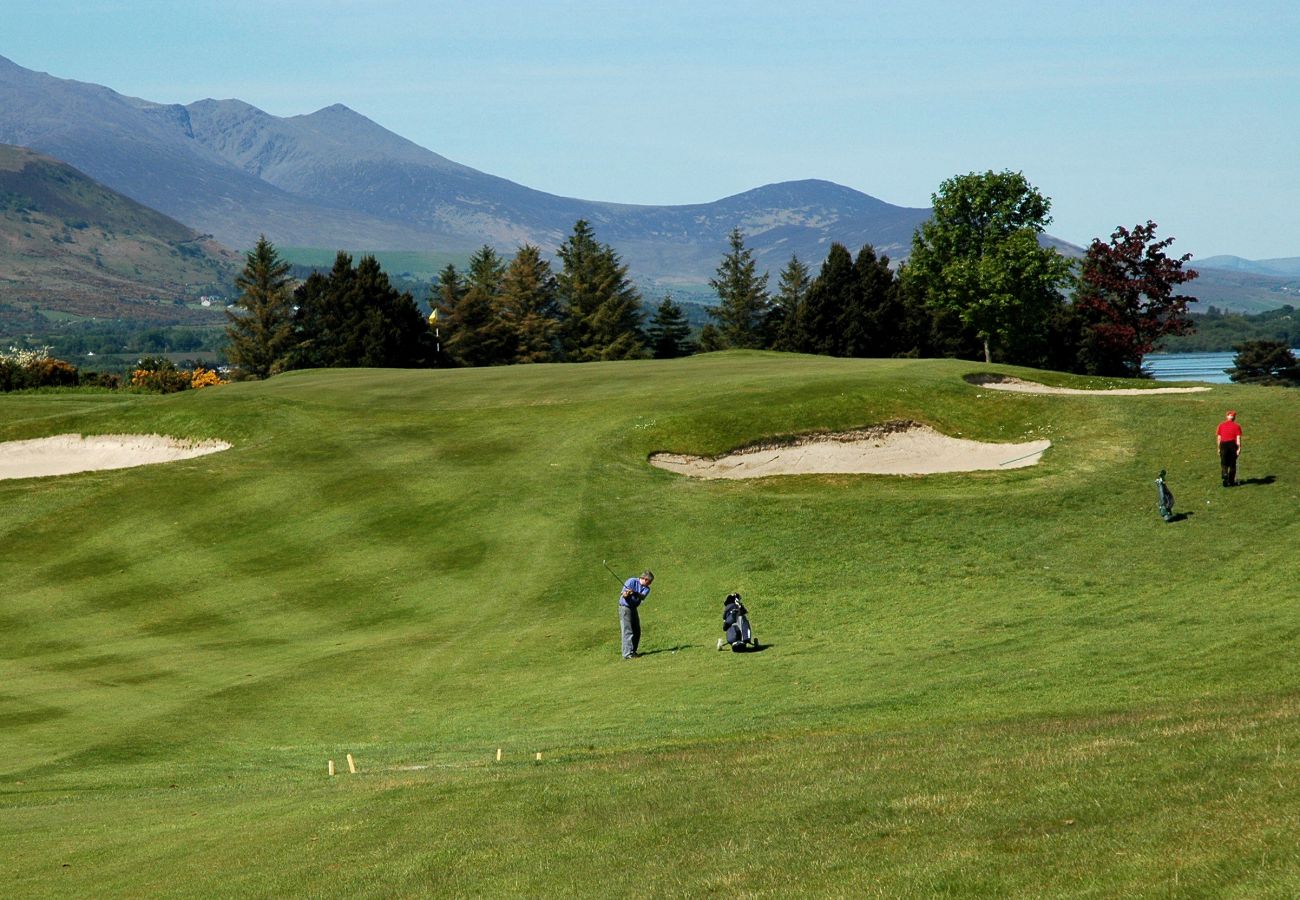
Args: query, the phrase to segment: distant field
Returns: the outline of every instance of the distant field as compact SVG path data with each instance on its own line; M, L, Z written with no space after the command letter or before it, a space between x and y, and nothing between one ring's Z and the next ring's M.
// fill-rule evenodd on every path
M1083 388L1118 384L953 360L851 360L737 351L678 360L461 370L302 372L175 395L0 395L0 441L67 433L149 433L229 440L234 449L181 463L0 484L0 875L7 896L1189 896L1300 896L1300 661L1295 549L1300 543L1300 391L1223 385L1204 393L1126 397L1019 395L971 385L962 376L983 370ZM926 477L823 475L731 482L693 481L647 465L650 452L714 454L771 437L904 419L982 442L1053 441L1039 466ZM644 659L618 657L615 583L603 561L622 575L653 567L658 576L644 612ZM1220 488L1212 430L1230 406L1247 432L1240 489ZM764 652L717 653L722 598L742 592ZM1165 468L1181 519L1167 525L1157 514L1154 477Z

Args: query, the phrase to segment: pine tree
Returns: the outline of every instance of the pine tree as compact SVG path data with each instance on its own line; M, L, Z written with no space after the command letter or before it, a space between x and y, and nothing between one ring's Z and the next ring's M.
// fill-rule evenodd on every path
M858 286L852 297L853 307L845 307L845 320L842 325L845 355L855 357L887 357L906 349L904 336L905 318L895 276L885 255L877 256L872 245L866 245L860 251L853 266Z
M502 281L498 307L503 325L509 336L508 347L514 362L525 363L555 362L560 358L560 317L556 281L548 262L542 258L539 248L526 243L516 254L506 269Z
M514 350L512 337L501 318L499 296L506 265L489 245L483 245L470 259L463 289L455 308L448 316L445 347L449 355L460 365L471 366L501 365L513 361Z
M585 361L639 358L644 356L644 338L640 297L628 278L626 268L612 248L597 241L589 224L584 220L578 220L573 232L556 251L563 265L556 277L558 292L564 316L564 346L569 361Z
M800 307L805 301L811 280L807 266L802 263L795 254L780 274L777 293L763 322L763 346L773 349L789 351L796 348L795 328Z
M355 268L348 253L339 252L329 276L314 272L294 294L298 309L295 320L299 344L293 360L294 367L418 367L430 364L433 355L432 338L428 325L411 295L396 291L374 256L364 256Z
M853 295L859 289L852 256L843 244L833 243L819 273L810 286L796 323L796 350L823 355L843 355L843 344L841 332L841 311L843 306L853 303Z
M663 299L651 320L648 332L650 347L655 359L669 359L689 355L694 349L689 339L690 333L690 326L683 310L668 293Z
M229 357L234 364L251 374L264 379L283 364L295 341L293 325L293 303L289 283L290 263L281 259L272 243L263 235L246 257L246 264L236 283L241 292L236 304L240 313L227 312L228 321Z
M717 322L719 334L726 346L740 348L757 348L763 343L761 328L770 306L770 299L767 292L768 274L758 277L752 250L745 247L742 231L736 226L729 235L730 250L723 258L709 284L718 294L720 301L718 306L709 310L709 315Z

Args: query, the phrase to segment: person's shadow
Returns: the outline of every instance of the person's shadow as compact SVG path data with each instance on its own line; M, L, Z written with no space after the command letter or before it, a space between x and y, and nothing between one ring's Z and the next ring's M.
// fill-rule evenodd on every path
M1187 512L1189 513L1176 513L1166 520L1167 523L1181 522L1189 518L1193 513Z
M1237 486L1258 485L1273 485L1277 480L1275 475L1268 475L1263 477L1238 480Z
M687 644L677 645L677 646L661 648L647 651L639 654L642 656L646 656L658 654L666 652L672 653L676 653L681 650L690 649L693 645Z

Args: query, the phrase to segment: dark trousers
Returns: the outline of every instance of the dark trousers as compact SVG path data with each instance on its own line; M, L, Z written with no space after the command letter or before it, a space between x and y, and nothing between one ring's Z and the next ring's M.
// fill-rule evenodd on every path
M1236 479L1238 447L1236 443L1231 441L1224 441L1219 444L1222 480L1225 487L1235 484Z

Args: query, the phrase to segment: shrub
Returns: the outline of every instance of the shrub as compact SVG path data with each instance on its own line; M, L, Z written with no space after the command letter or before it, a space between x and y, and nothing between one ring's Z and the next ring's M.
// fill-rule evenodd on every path
M216 371L206 369L201 366L196 366L191 374L190 386L194 389L225 384L227 383Z
M64 361L47 357L32 362L26 367L27 381L27 387L72 387L77 385L79 381L79 374L76 367Z
M171 361L161 357L144 357L132 374L131 383L133 387L147 391L159 393L170 393L182 391L190 388L191 377L189 372L178 370Z

